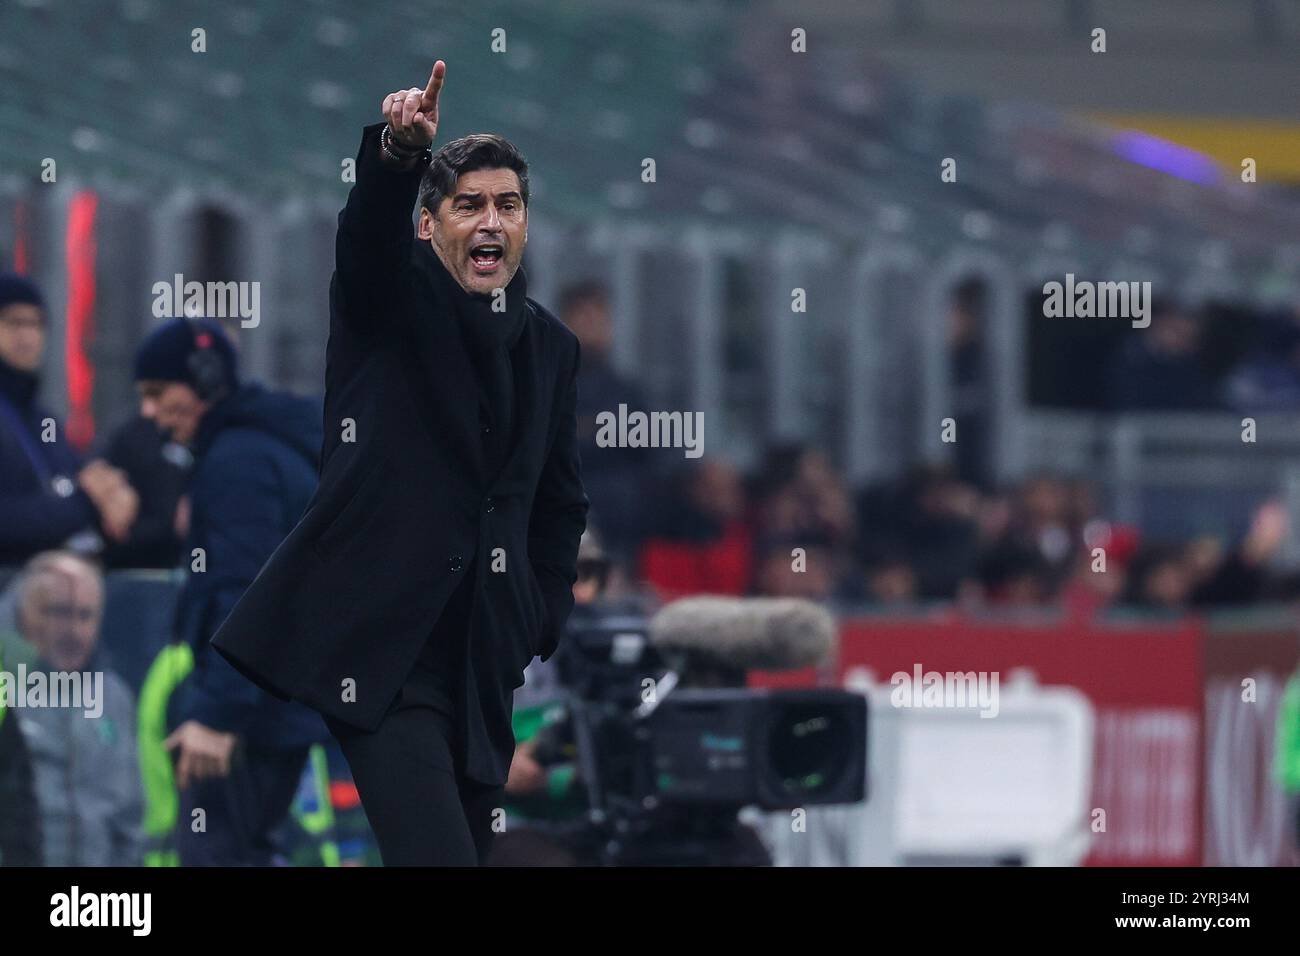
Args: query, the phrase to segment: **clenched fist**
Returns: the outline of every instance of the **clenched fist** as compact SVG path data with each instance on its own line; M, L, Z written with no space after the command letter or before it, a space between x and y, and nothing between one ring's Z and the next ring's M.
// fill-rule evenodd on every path
M391 137L398 145L413 148L422 148L431 144L436 136L439 109L438 100L443 83L446 69L444 61L438 60L434 65L426 89L411 88L390 93L384 98L381 109L384 118L389 124Z

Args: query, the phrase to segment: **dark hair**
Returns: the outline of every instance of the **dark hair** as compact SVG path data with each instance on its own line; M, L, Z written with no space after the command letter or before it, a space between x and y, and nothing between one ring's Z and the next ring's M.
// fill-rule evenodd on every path
M496 134L475 133L450 141L435 153L432 161L422 177L419 194L420 207L428 209L435 217L442 200L451 194L459 177L465 173L485 169L507 168L513 170L518 176L523 204L528 207L530 193L527 161L517 148L506 139Z

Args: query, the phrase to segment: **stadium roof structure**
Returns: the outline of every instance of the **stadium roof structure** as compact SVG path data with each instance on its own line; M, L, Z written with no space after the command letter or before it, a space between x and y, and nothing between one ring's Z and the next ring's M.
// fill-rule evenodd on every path
M386 90L424 82L433 57L449 63L441 141L473 131L494 130L518 143L533 167L534 201L557 219L629 218L673 226L685 218L755 230L788 224L851 243L884 228L940 244L960 235L1032 248L1050 242L1094 244L1135 254L1197 255L1216 241L1264 256L1295 249L1300 203L1189 162L1161 163L1118 134L1046 111L992 104L962 96L931 96L886 73L850 45L803 57L790 51L788 28L728 4L647 6L608 2L485 2L470 7L392 0L359 7L337 0L298 3L197 5L156 0L119 0L106 16L103 0L15 0L0 15L0 80L8 92L0 106L0 172L35 182L44 157L58 159L60 176L104 188L216 190L264 201L307 198L337 207L348 187L340 173ZM943 159L957 159L957 182L940 180ZM647 157L656 162L656 182L640 181ZM195 29L204 29L205 53L191 50ZM505 51L492 52L496 29L504 30Z

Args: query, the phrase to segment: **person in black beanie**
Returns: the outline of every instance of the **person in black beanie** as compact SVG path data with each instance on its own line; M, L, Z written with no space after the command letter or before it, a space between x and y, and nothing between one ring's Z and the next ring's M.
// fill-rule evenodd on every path
M64 428L37 400L46 339L46 315L43 297L34 282L17 274L0 274L0 566L19 565L40 551L67 545L81 551L97 551L102 545L95 532L115 542L126 539L138 512L138 498L122 471L99 459L86 462L65 437Z
M491 133L464 136L431 153L446 65L437 60L426 87L391 92L380 106L385 121L365 128L357 158L355 184L339 217L326 369L325 434L321 482L310 508L212 639L215 649L268 690L320 710L344 751L385 864L475 865L483 861L503 821L504 785L513 754L512 697L530 660L554 654L574 603L577 551L588 513L575 435L579 340L559 320L529 297L522 261L527 236L528 164L513 144ZM411 212L418 198L419 224L412 236Z
M137 350L134 372L142 415L174 441L190 448L194 461L189 478L190 520L184 552L189 572L176 611L176 637L193 649L194 668L172 694L167 710L169 733L164 746L173 753L180 798L177 845L182 865L269 865L276 855L274 833L287 816L312 744L329 738L321 717L303 706L275 699L247 680L209 647L209 639L304 511L316 485L321 432L320 403L239 380L235 349L216 321L179 317L154 328ZM206 811L206 830L195 833L189 825L193 809Z

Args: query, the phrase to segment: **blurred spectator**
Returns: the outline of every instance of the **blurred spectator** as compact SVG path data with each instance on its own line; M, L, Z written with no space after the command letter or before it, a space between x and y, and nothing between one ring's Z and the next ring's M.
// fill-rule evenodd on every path
M1044 473L1029 476L1019 484L1011 500L1010 522L997 549L1006 557L1013 551L1026 554L1031 552L1037 556L1038 571L1044 576L1043 583L1051 594L1069 573L1076 553L1082 542L1082 528L1076 524L1080 516L1077 509L1080 502L1067 479Z
M301 704L274 699L209 649L210 638L305 510L316 487L322 423L320 402L268 390L256 383L239 381L235 350L219 324L178 317L155 328L136 352L135 375L143 415L191 450L195 460L189 487L191 513L184 555L202 555L202 567L191 566L177 611L178 639L192 650L194 668L170 697L167 725L174 728L161 746L175 751L180 820L201 806L206 813L207 831L194 834L188 826L176 827L182 865L266 865L275 859L274 833L289 811L311 744L329 739L321 716Z
M1261 323L1259 348L1224 382L1224 403L1235 411L1245 414L1300 409L1300 312L1292 312L1287 317Z
M832 544L825 537L795 536L778 536L761 539L755 551L755 595L767 597L795 597L818 601L829 600L833 595L837 585L836 571L838 564Z
M1206 536L1187 542L1150 543L1139 551L1137 528L1110 524L1098 515L1094 481L1042 472L1025 477L1006 499L1000 494L984 495L957 479L949 466L918 468L901 481L867 489L860 497L860 571L839 583L837 599L894 605L938 599L1001 606L1055 605L1077 618L1088 618L1116 604L1181 613L1199 606L1239 605L1272 599L1287 600L1300 592L1300 574L1292 580L1269 573L1269 566L1287 538L1290 517L1282 503L1269 502L1258 508L1240 545L1228 549L1218 537Z
M752 533L745 519L745 496L740 476L730 464L718 458L703 458L685 465L661 486L651 509L651 535L640 551L641 576L666 600L697 593L741 595L749 588L752 563Z
M1142 549L1134 563L1124 603L1143 608L1185 612L1193 607L1249 604L1265 596L1268 584L1267 565L1278 552L1289 530L1289 517L1284 506L1277 502L1267 502L1256 510L1249 529L1238 546L1228 551L1216 537L1204 536L1191 542L1154 544Z
M1135 529L1094 519L1085 524L1083 535L1083 547L1077 553L1073 571L1062 590L1061 600L1068 615L1077 620L1087 620L1117 603L1127 590L1130 565L1137 550L1137 534Z
M1151 306L1151 323L1146 329L1133 329L1106 372L1106 391L1109 408L1118 412L1199 410L1219 407L1214 384L1200 357L1201 322L1197 314L1169 300L1156 299Z
M1084 534L1089 525L1099 519L1099 508L1098 501L1099 491L1098 482L1091 478L1075 476L1063 479L1066 486L1067 503L1065 508L1064 519L1070 528L1078 535Z
M1187 609L1195 583L1193 574L1183 547L1165 543L1147 545L1137 554L1130 572L1124 603L1132 607L1169 613L1182 613Z
M15 715L31 755L42 822L45 864L51 866L129 866L141 863L143 802L137 753L135 702L126 684L108 665L99 650L99 632L105 596L103 579L97 567L75 553L54 551L35 556L26 566L18 583L18 629L38 652L37 669L43 673L82 674L84 691L82 701L47 700L45 706L25 707Z
M1009 540L1002 543L982 556L977 569L978 590L969 587L966 592L968 596L978 596L981 604L1006 608L1020 608L1035 607L1047 604L1053 593L1053 568L1037 548L1027 544Z
M981 545L981 498L974 488L959 480L951 466L918 466L899 481L867 489L859 498L859 555L869 565L886 553L904 555L914 571L918 596L923 600L955 599L962 581L974 576Z
M1215 540L1193 542L1189 548L1189 562L1194 584L1191 601L1197 605L1243 605L1259 600L1266 589L1268 565L1280 550L1289 532L1290 520L1286 507L1278 501L1268 501L1256 509L1249 527L1240 544L1224 557L1222 544Z
M577 386L577 432L584 484L594 515L600 520L607 548L622 561L632 558L646 531L642 523L644 496L652 479L653 449L636 447L602 447L597 444L597 415L602 412L617 413L619 404L626 404L630 411L650 411L640 386L617 371L612 364L613 325L609 292L601 282L593 280L570 284L560 292L559 317L580 340L581 354Z
M139 496L139 512L127 538L121 542L109 541L101 557L106 568L174 568L181 562L186 502L182 499L190 465L190 456L184 448L172 442L148 419L136 415L114 431L105 451L105 458L113 465L121 469Z
M138 499L122 471L97 458L87 464L65 438L63 428L37 400L41 364L45 349L47 320L42 296L32 281L14 274L0 274L0 565L21 563L39 551L68 543L80 550L97 550L103 543L92 534L98 527L110 540L124 541L137 515Z
M30 670L35 668L39 654L36 649L22 634L19 619L21 611L18 605L20 596L17 585L21 578L21 568L16 571L15 576L0 598L0 603L5 609L4 621L0 621L0 656L11 670L23 665Z
M810 535L825 538L833 549L851 549L857 532L856 514L852 499L842 480L825 454L802 443L785 443L770 447L758 470L759 478L754 487L756 525L761 534L793 536Z
M43 863L41 822L30 755L16 719L0 694L0 866L39 866ZM0 673L10 667L0 646Z
M901 555L887 554L875 558L864 570L865 599L873 605L882 606L903 606L914 604L918 599L918 587L915 571Z

